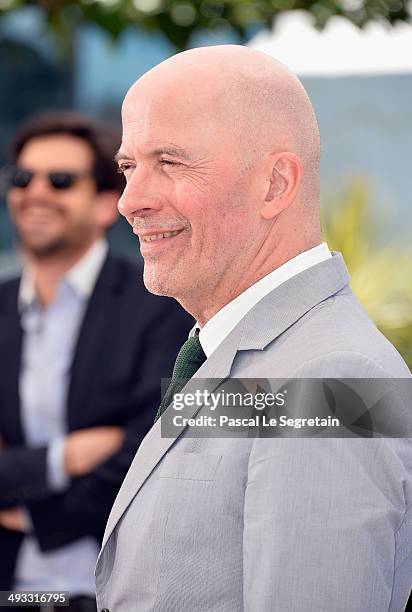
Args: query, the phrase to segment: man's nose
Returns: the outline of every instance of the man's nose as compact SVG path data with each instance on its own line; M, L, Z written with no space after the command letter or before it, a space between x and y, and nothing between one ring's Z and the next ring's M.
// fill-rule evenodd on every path
M34 174L34 175L25 189L26 194L33 198L40 197L54 192L50 184L47 175L40 174Z
M135 171L129 180L118 203L118 211L133 225L133 217L141 217L161 209L163 206L165 196L162 192L161 181L147 172Z

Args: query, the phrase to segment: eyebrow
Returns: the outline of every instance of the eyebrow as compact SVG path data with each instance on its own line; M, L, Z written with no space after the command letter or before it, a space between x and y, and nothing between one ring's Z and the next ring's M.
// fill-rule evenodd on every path
M152 156L156 156L161 154L165 154L172 155L189 161L190 157L187 151L180 147L168 145L168 146L161 147L153 150L150 154ZM131 159L131 157L125 153L119 150L115 156L113 161L118 162L127 159Z
M114 157L114 161L117 162L124 159L129 159L129 156L128 156L120 150L119 150Z

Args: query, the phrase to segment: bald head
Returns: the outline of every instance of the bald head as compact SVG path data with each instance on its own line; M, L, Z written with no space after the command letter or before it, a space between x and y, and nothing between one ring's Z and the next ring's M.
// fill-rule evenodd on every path
M318 127L314 111L305 89L297 77L281 63L266 54L239 45L222 45L220 46L196 48L173 56L143 75L129 90L124 104L124 117L127 121L128 109L133 107L133 98L144 88L151 92L154 103L157 97L163 96L172 104L178 98L180 106L185 103L194 115L204 116L205 121L214 121L217 129L232 133L237 141L239 154L246 164L270 151L287 150L295 152L301 160L304 171L302 178L302 188L306 195L316 200L318 195L318 173L320 154L320 140Z
M151 292L175 296L200 321L208 319L193 302L201 303L210 314L279 265L320 242L319 201L319 134L315 115L305 90L297 78L280 63L266 55L240 46L230 45L195 49L175 55L146 73L129 89L122 108L123 142L117 160L127 179L127 186L119 204L119 210L128 220L139 237L145 264L145 283ZM157 238L167 232L177 235Z

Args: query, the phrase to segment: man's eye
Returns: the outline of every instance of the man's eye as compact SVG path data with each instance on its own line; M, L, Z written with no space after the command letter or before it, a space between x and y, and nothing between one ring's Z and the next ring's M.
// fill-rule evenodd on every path
M175 161L167 159L161 159L161 164L164 165L176 166L180 164L179 163Z
M130 169L134 167L133 166L132 164L128 162L120 163L117 169L117 172L125 174L124 173L126 172Z

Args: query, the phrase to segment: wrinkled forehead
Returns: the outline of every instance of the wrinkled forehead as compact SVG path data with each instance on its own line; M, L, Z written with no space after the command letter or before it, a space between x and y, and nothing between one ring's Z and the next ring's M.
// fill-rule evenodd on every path
M202 70L195 71L189 68L171 71L167 71L165 67L160 66L137 81L130 89L125 98L122 109L122 118L124 123L143 118L147 120L154 118L159 119L165 113L169 116L178 115L195 117L200 115L211 114L211 104L218 102L221 91L221 80L208 71Z
M160 109L163 102L163 98L162 93L147 89L137 83L128 91L124 100L122 107L122 123L124 127L131 123L144 121L146 122L153 118Z
M172 79L143 80L136 83L127 94L122 107L123 143L129 144L149 140L165 139L171 141L203 139L209 137L210 133L222 128L221 121L222 107L217 90L211 83L207 86L195 80L188 82L176 78Z

